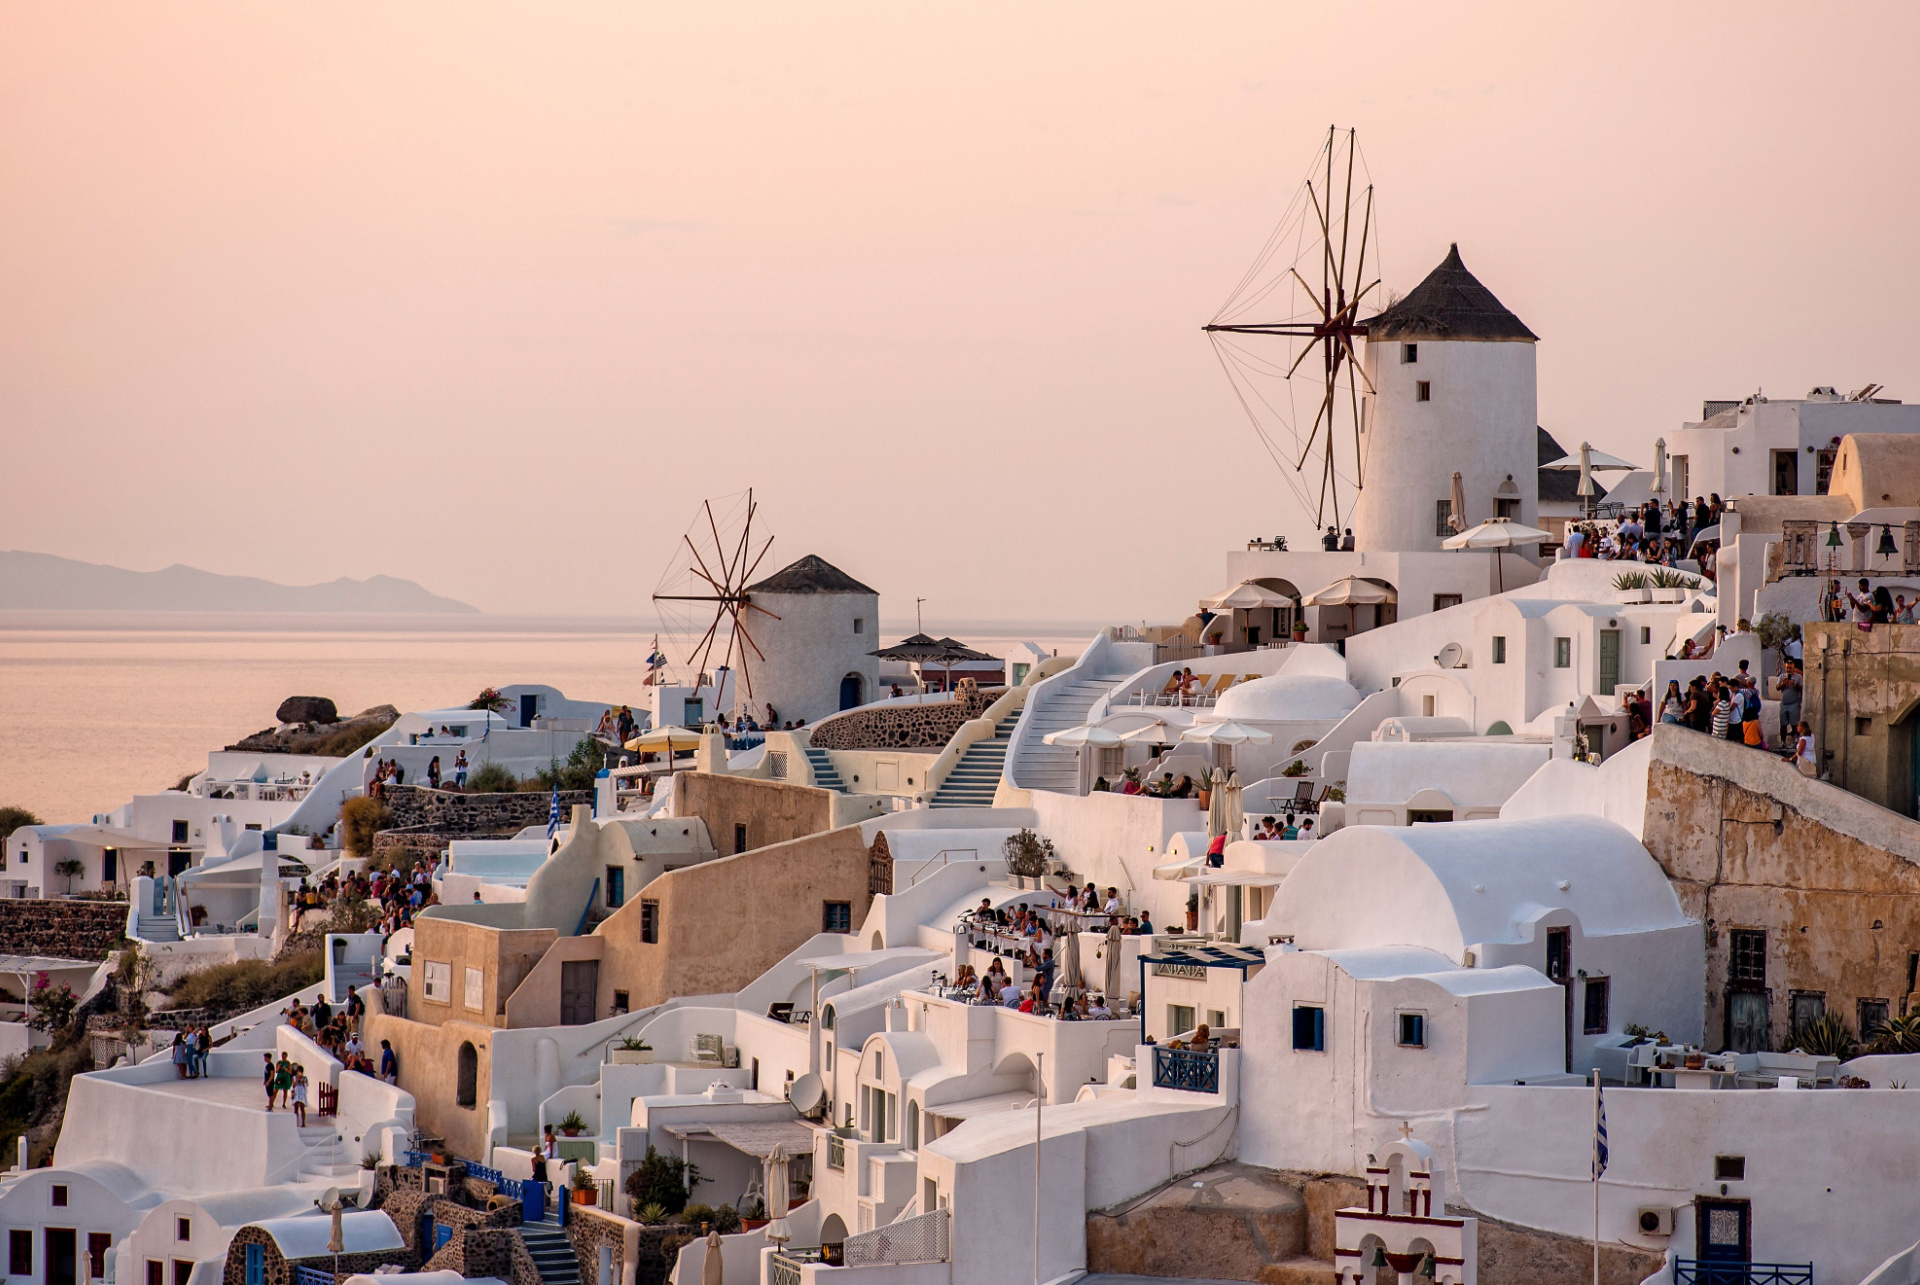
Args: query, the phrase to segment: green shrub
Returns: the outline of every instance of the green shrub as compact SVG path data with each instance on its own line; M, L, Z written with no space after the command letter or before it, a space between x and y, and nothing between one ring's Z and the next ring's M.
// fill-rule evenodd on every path
M690 1204L681 1212L681 1219L689 1228L700 1229L708 1225L722 1235L737 1234L741 1228L741 1217L732 1204L723 1204L717 1208L703 1204Z
M286 957L280 961L246 960L212 966L190 973L176 981L168 993L172 1008L207 1008L224 1016L239 1014L283 998L322 979L325 970L322 952L312 951Z
M25 807L9 805L0 807L0 839L4 839L15 829L25 826L45 824L41 818Z
M556 760L551 762L549 768L538 771L535 778L542 789L549 790L585 791L592 790L598 773L605 765L605 751L596 739L589 737L577 743L564 764Z
M1838 1013L1826 1012L1819 1017L1802 1023L1794 1028L1786 1043L1787 1052L1796 1049L1816 1056L1835 1057L1845 1060L1853 1056L1858 1043L1855 1036Z
M469 772L465 789L471 791L485 793L512 792L518 788L519 782L513 773L499 763L490 761Z
M1903 1054L1920 1052L1920 1010L1889 1019L1874 1032L1869 1047L1871 1052L1881 1054Z
M383 801L362 796L346 800L341 806L340 825L345 845L350 855L360 858L371 856L375 833L392 826L392 814Z
M676 1157L661 1153L649 1144L645 1160L626 1178L625 1193L641 1206L657 1205L669 1216L680 1213L687 1208L692 1190L701 1180L697 1166Z

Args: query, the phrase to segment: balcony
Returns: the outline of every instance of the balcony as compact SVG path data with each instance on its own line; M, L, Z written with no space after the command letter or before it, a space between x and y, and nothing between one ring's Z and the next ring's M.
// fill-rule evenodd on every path
M1786 1264L1717 1260L1677 1259L1674 1266L1674 1285L1815 1285L1812 1264Z
M1153 1062L1153 1087L1212 1094L1219 1093L1219 1054L1217 1050L1189 1050L1155 1046Z

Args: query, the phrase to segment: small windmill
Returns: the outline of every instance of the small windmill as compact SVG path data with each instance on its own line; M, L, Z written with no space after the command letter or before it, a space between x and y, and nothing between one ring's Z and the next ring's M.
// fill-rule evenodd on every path
M1373 188L1358 150L1356 130L1332 128L1282 221L1214 319L1203 328L1255 429L1305 508L1314 513L1316 527L1340 523L1363 481L1365 396L1373 392L1354 344L1367 333L1360 313L1381 307L1378 235L1373 209ZM1239 336L1283 337L1287 349L1278 361L1235 340ZM1317 497L1303 474L1309 460L1316 463ZM1278 443L1270 425L1293 439Z
M720 499L721 513L716 513L714 500L703 501L700 512L681 538L687 561L676 558L652 598L669 627L669 650L683 654L696 687L712 681L709 661L726 633L721 669L731 671L737 652L741 677L748 699L752 698L751 658L767 659L754 640L748 622L752 612L775 620L780 617L752 603L746 590L774 541L768 535L757 544L753 527L758 508L751 489L740 495ZM703 630L700 625L711 609L711 617Z

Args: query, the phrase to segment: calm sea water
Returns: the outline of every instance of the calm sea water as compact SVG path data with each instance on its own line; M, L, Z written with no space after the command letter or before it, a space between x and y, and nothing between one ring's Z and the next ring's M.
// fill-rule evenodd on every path
M275 708L288 695L329 696L345 714L386 703L407 711L463 703L485 687L524 682L548 683L576 698L637 703L652 631L642 623L504 618L180 617L162 614L0 612L0 804L25 805L49 821L81 821L139 794L164 789L204 767L206 753L273 724ZM1001 656L1020 640L1072 654L1092 633L1055 625L1028 634L1008 625L958 635L962 641Z

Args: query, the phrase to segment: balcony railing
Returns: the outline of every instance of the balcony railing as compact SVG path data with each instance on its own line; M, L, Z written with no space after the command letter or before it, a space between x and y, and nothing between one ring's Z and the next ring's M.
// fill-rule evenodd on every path
M1718 1260L1677 1259L1674 1268L1674 1285L1815 1285L1812 1264L1758 1263Z
M845 1140L835 1133L827 1138L827 1163L829 1168L835 1170L845 1170Z
M1219 1056L1217 1051L1177 1049L1157 1046L1154 1051L1153 1083L1156 1088L1169 1088L1210 1094L1219 1092Z
M942 1208L929 1213L902 1220L848 1237L844 1243L844 1262L847 1267L870 1265L947 1261L949 1256L949 1211Z
M294 1285L335 1285L336 1278L334 1272L305 1266L296 1266L294 1270Z

